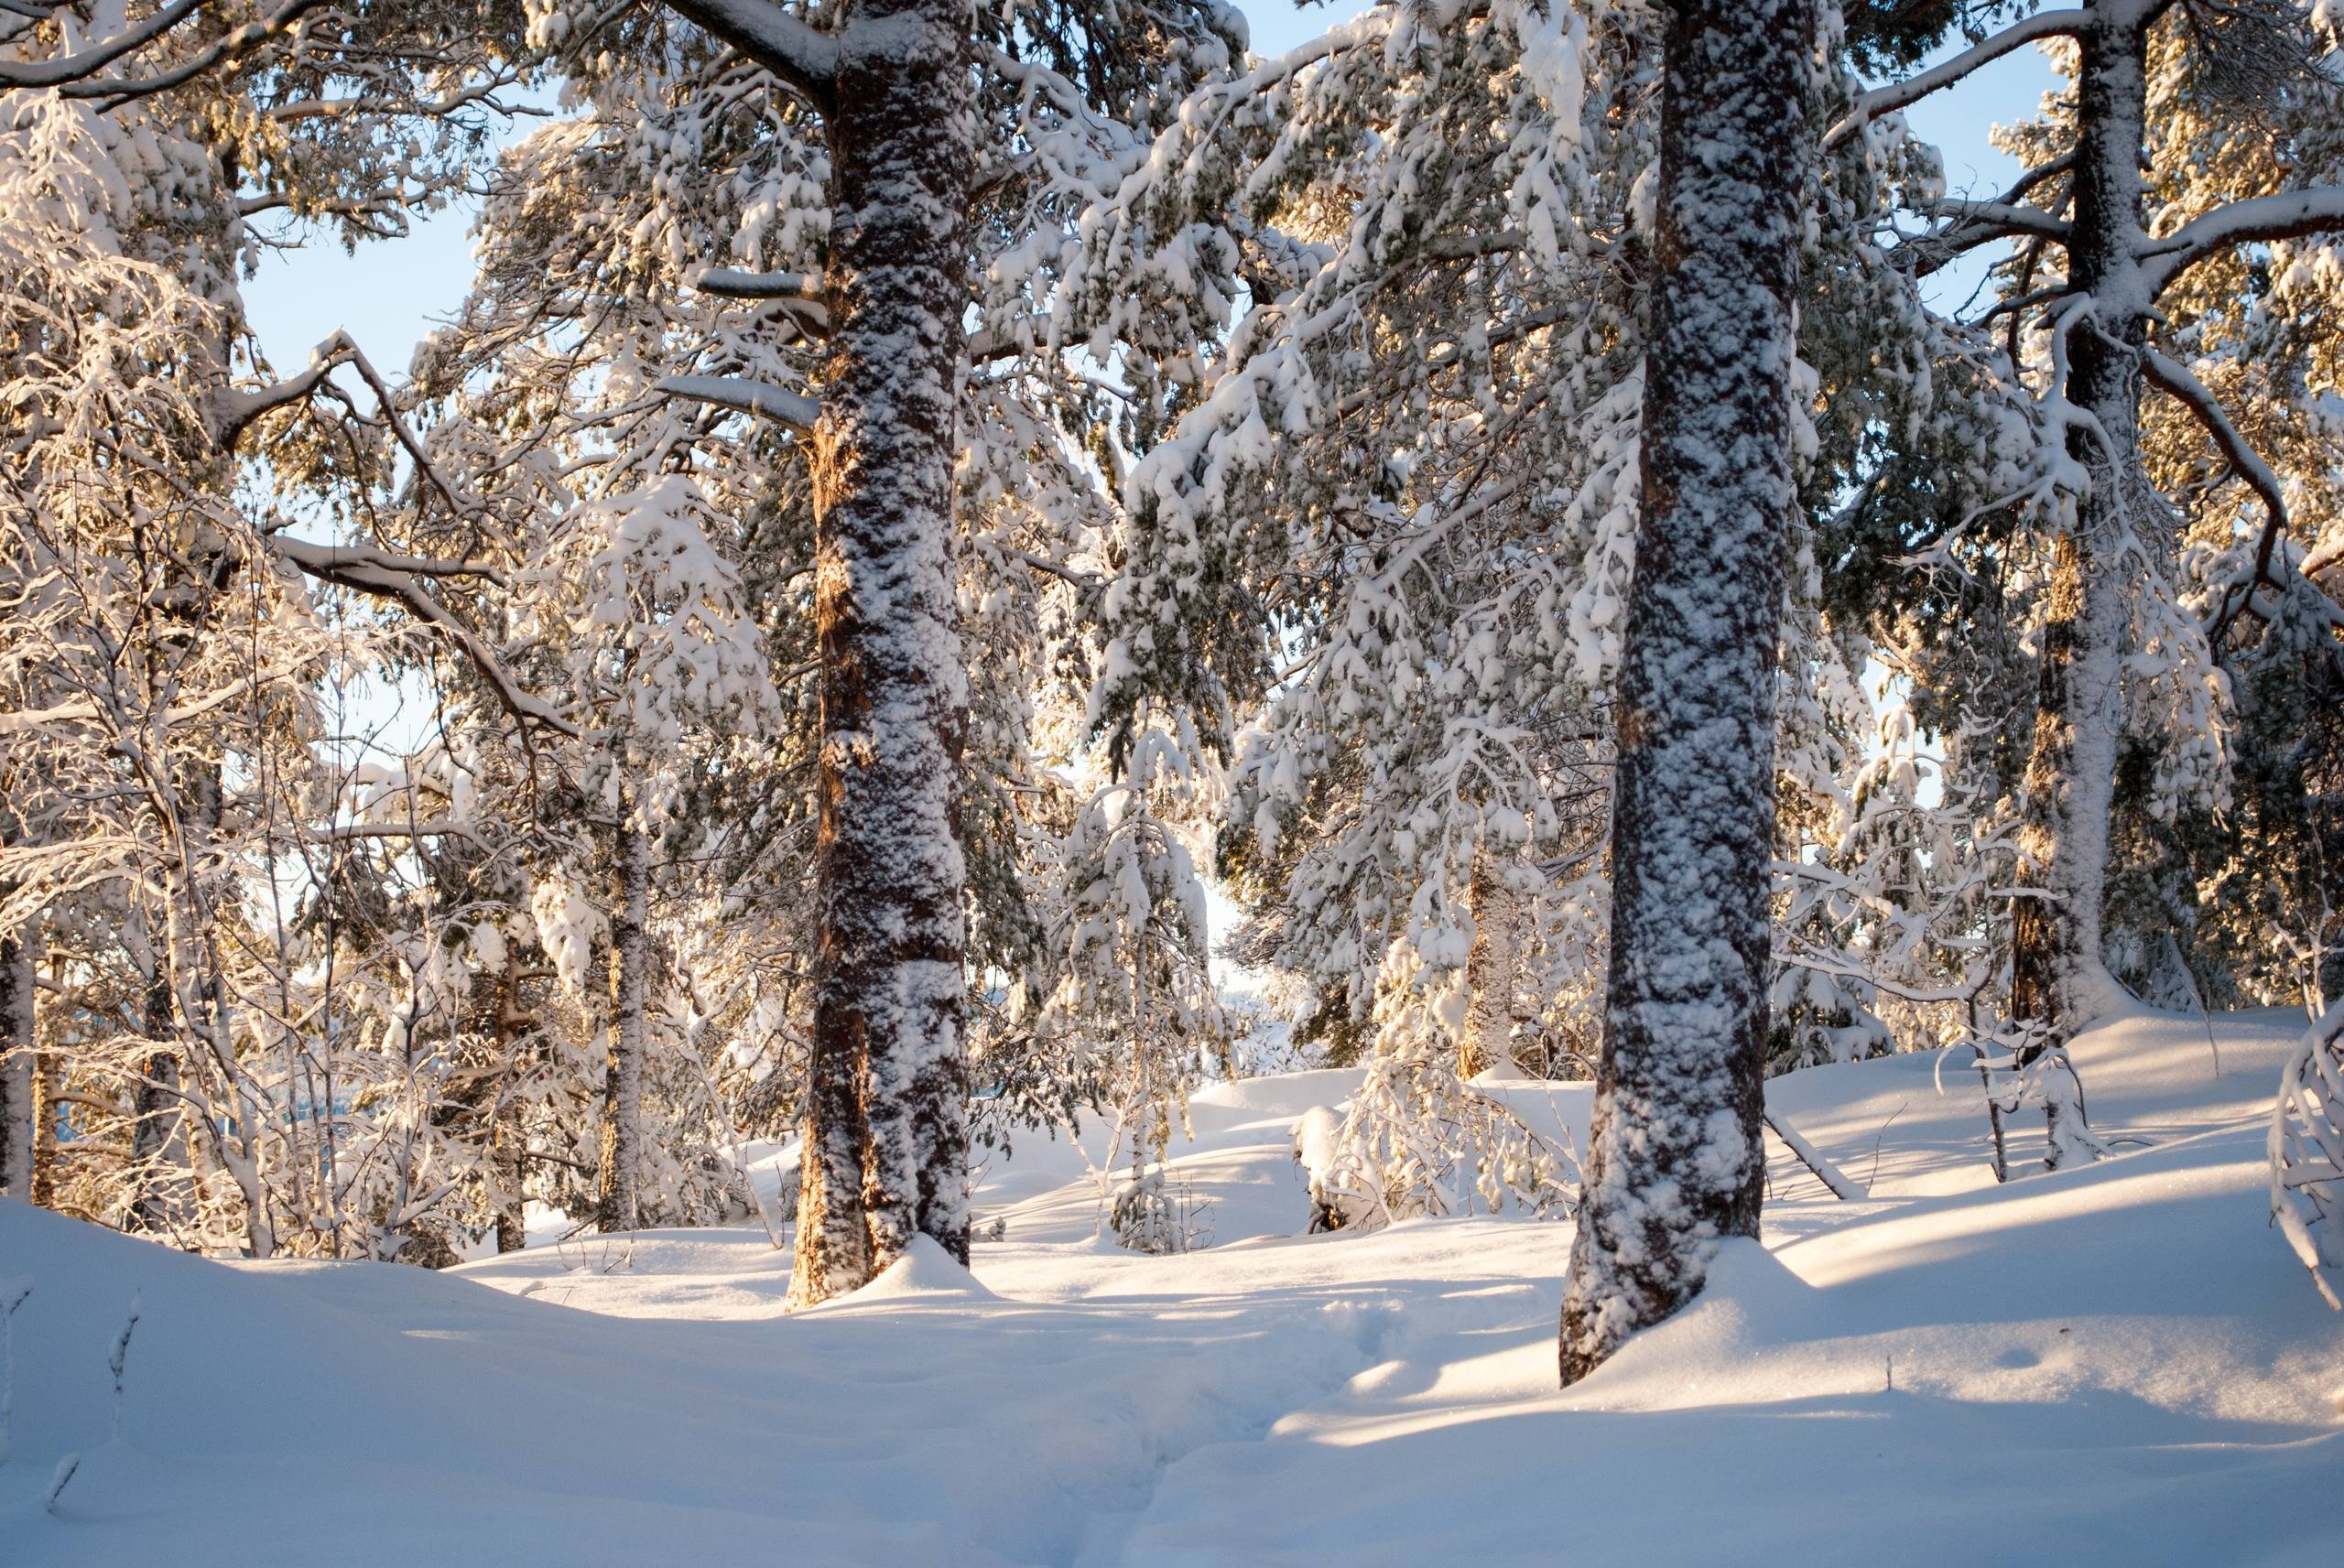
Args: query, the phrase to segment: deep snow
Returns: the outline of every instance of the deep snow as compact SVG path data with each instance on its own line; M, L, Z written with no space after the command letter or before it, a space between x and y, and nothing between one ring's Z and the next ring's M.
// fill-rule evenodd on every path
M1177 1160L1217 1245L1178 1259L1143 1259L1092 1240L1097 1201L1073 1150L1036 1135L984 1173L975 1276L922 1252L858 1295L784 1317L788 1263L756 1226L550 1245L442 1274L372 1264L209 1263L0 1200L0 1272L35 1285L16 1317L14 1455L0 1466L0 1564L233 1564L852 1563L855 1564L1647 1563L2243 1564L2344 1562L2344 1331L2265 1223L2262 1127L2295 1019L2278 1014L2221 1020L2219 1076L2198 1020L2142 1014L2089 1033L2076 1047L2096 1126L2121 1152L2094 1168L1991 1183L1976 1076L1925 1055L1804 1072L1770 1085L1770 1102L1872 1195L1839 1203L1775 1147L1765 1245L1737 1244L1701 1300L1565 1396L1555 1391L1555 1318L1569 1227L1481 1217L1410 1222L1368 1237L1293 1237L1308 1211L1288 1140L1299 1112L1342 1098L1350 1075L1301 1074L1208 1090ZM124 1439L110 1442L108 1354L136 1290L145 1305L128 1358ZM1584 1129L1584 1089L1506 1085L1525 1114ZM52 1518L39 1500L69 1450L82 1458Z

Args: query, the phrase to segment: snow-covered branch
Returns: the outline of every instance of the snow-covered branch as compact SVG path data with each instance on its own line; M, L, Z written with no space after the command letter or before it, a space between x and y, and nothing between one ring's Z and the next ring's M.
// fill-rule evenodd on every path
M786 271L753 273L732 268L713 268L702 274L692 286L701 292L726 298L762 300L787 299L820 302L823 297L822 280L815 274Z
M2142 269L2153 297L2160 296L2187 269L2213 254L2240 245L2295 238L2344 228L2344 187L2331 186L2248 199L2220 207L2185 225L2172 235L2150 246Z
M2023 47L2048 38L2077 35L2089 24L2089 7L2078 7L2035 13L1927 71L1866 93L1849 114L1829 129L1822 144L1826 152L1837 146L1882 114L1895 112L1962 80L1982 67Z
M2275 1223L2329 1306L2344 1310L2330 1277L2344 1272L2344 1004L2333 1006L2305 1033L2284 1071L2267 1139L2273 1215Z
M577 727L549 705L525 690L487 643L457 618L425 588L418 574L395 568L385 563L400 557L373 557L371 552L316 544L280 535L269 535L268 544L281 557L308 576L400 606L456 644L508 712L524 722L539 724L567 736L578 735Z
M1764 1126L1774 1133L1799 1161L1841 1201L1862 1201L1868 1195L1816 1150L1785 1116L1770 1108L1764 1112Z
M819 417L819 404L813 398L771 384L742 378L708 375L683 375L665 377L654 384L654 390L667 395L700 402L769 419L804 434L810 434Z
M95 74L108 65L157 39L202 9L210 0L174 0L140 22L74 51L46 59L27 62L0 61L0 88L35 89L64 86Z
M2066 243L2069 233L2069 224L2049 212L2026 203L1984 202L1948 200L1930 204L1932 211L1959 220L1958 226L1948 231L1941 242L1957 249L1968 249L1990 240L2024 234Z
M144 77L123 78L100 75L105 67L137 51L207 7L208 0L179 0L123 33L70 55L30 64L0 64L0 86L52 86L66 98L103 99L107 109L177 87L223 63L244 56L288 31L306 15L322 7L328 0L282 0L270 10L227 33L172 67Z
M310 364L298 374L266 387L251 389L216 388L205 399L206 427L215 443L224 450L233 449L240 436L252 423L271 410L307 399L333 370L349 362L357 351L346 334L338 331L318 346Z
M747 59L816 102L826 102L832 90L838 69L841 41L767 0L669 0L670 8L732 47Z

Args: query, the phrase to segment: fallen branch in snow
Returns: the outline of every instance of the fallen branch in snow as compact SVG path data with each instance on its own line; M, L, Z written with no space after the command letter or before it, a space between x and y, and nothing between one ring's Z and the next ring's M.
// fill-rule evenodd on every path
M127 1319L114 1343L108 1364L113 1379L112 1440L118 1442L122 1435L125 1392L125 1378L127 1351L143 1310L143 1294L135 1291Z
M0 1464L5 1464L10 1453L10 1424L13 1403L15 1375L13 1342L13 1317L16 1311L32 1292L31 1280L0 1280Z
M1799 1161L1839 1199L1850 1201L1861 1200L1868 1195L1810 1144L1784 1116L1769 1108L1764 1115L1764 1125L1774 1133Z
M60 1459L44 1493L42 1502L43 1509L55 1517L61 1495L75 1475L80 1465L81 1456L77 1450L67 1454Z

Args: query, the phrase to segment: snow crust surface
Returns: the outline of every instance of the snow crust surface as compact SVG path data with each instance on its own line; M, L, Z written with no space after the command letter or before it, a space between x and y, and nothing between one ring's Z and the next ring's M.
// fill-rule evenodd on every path
M2075 1047L2095 1126L2120 1152L2093 1167L2043 1173L2038 1129L2019 1129L2014 1180L1992 1184L1975 1075L1918 1056L1809 1070L1770 1084L1769 1102L1870 1195L1839 1203L1773 1142L1764 1241L1726 1244L1703 1296L1566 1394L1555 1392L1555 1325L1569 1225L1480 1217L1407 1222L1372 1235L1299 1237L1308 1203L1292 1152L1295 1122L1356 1080L1338 1072L1253 1080L1202 1092L1173 1157L1210 1248L1151 1259L1096 1239L1097 1195L1073 1147L1036 1135L982 1173L973 1278L938 1247L916 1248L864 1292L785 1315L789 1262L757 1226L553 1242L439 1275L393 1265L206 1262L0 1200L0 1272L35 1287L15 1319L14 1453L0 1466L0 1561L10 1568L121 1563L563 1564L729 1562L995 1565L1515 1563L2240 1564L2337 1562L2344 1552L2344 1332L2266 1225L2260 1126L2295 1020L2277 1013L2218 1020L2219 1074L2199 1020L2138 1013L2087 1033ZM1484 1079L1537 1124L1585 1130L1586 1089ZM115 1440L107 1359L136 1291L143 1296ZM52 1515L40 1500L67 1453L81 1457Z

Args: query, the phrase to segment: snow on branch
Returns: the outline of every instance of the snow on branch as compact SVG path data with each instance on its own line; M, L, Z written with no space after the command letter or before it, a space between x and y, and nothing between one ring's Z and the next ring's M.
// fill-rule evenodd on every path
M2222 206L2197 219L2150 247L2142 266L2153 297L2160 295L2191 266L2211 255L2241 244L2265 243L2344 229L2344 187L2331 186L2249 199Z
M93 75L108 65L157 39L202 9L209 0L175 0L137 23L112 36L55 58L31 62L0 61L0 88L41 88L64 86Z
M701 292L727 298L759 300L785 299L820 302L823 297L822 279L813 274L784 271L754 273L732 268L712 268L700 275L692 286Z
M1902 252L1917 259L1912 264L1915 276L1929 276L1978 247L2001 240L2024 237L2034 241L2037 251L2045 241L2065 245L2069 239L2070 226L2056 215L2035 205L2006 200L1975 201L1947 200L1919 204L1922 211L1947 220L1944 225L1912 240Z
M518 720L542 725L566 736L577 736L577 727L545 701L526 691L481 637L454 616L418 580L424 575L452 576L464 569L456 563L429 563L446 568L429 575L397 564L405 557L381 557L371 551L312 543L273 534L266 540L275 553L308 576L400 606L448 639L461 650L508 712Z
M1882 114L1895 112L1961 80L1988 64L2024 46L2048 38L2078 35L2090 22L2086 7L2040 12L2017 22L1934 69L1864 94L1850 113L1827 131L1822 146L1829 152Z
M1944 237L1944 242L1962 250L1991 239L2023 235L2037 236L2064 243L2069 236L2069 224L2046 211L2028 204L1996 201L1977 202L1952 200L1928 203L1928 210L1960 221Z
M829 99L837 75L841 39L819 30L769 0L669 0L670 7L780 80L819 103Z
M319 345L308 368L298 374L267 387L253 389L219 388L207 395L205 401L205 425L216 445L224 450L232 450L242 434L253 422L273 409L306 399L333 370L351 360L358 351L345 333L337 332Z
M302 16L325 5L328 0L282 0L246 24L224 33L190 56L169 68L144 77L127 78L102 75L107 67L154 43L186 21L211 8L211 0L177 0L112 37L48 59L27 62L0 62L0 88L54 88L65 98L105 100L103 108L111 108L181 85L222 63L243 57L291 28Z
M808 338L827 338L831 325L822 276L819 274L787 271L754 272L727 268L711 268L700 274L691 286L700 292L718 298L753 302L785 312L797 331Z
M1843 1201L1862 1201L1868 1195L1816 1150L1785 1115L1769 1108L1764 1112L1764 1126L1775 1133L1788 1150L1838 1198Z
M662 378L652 389L666 395L696 401L769 419L804 434L811 434L820 414L817 400L773 384L743 378L709 375L682 375Z

